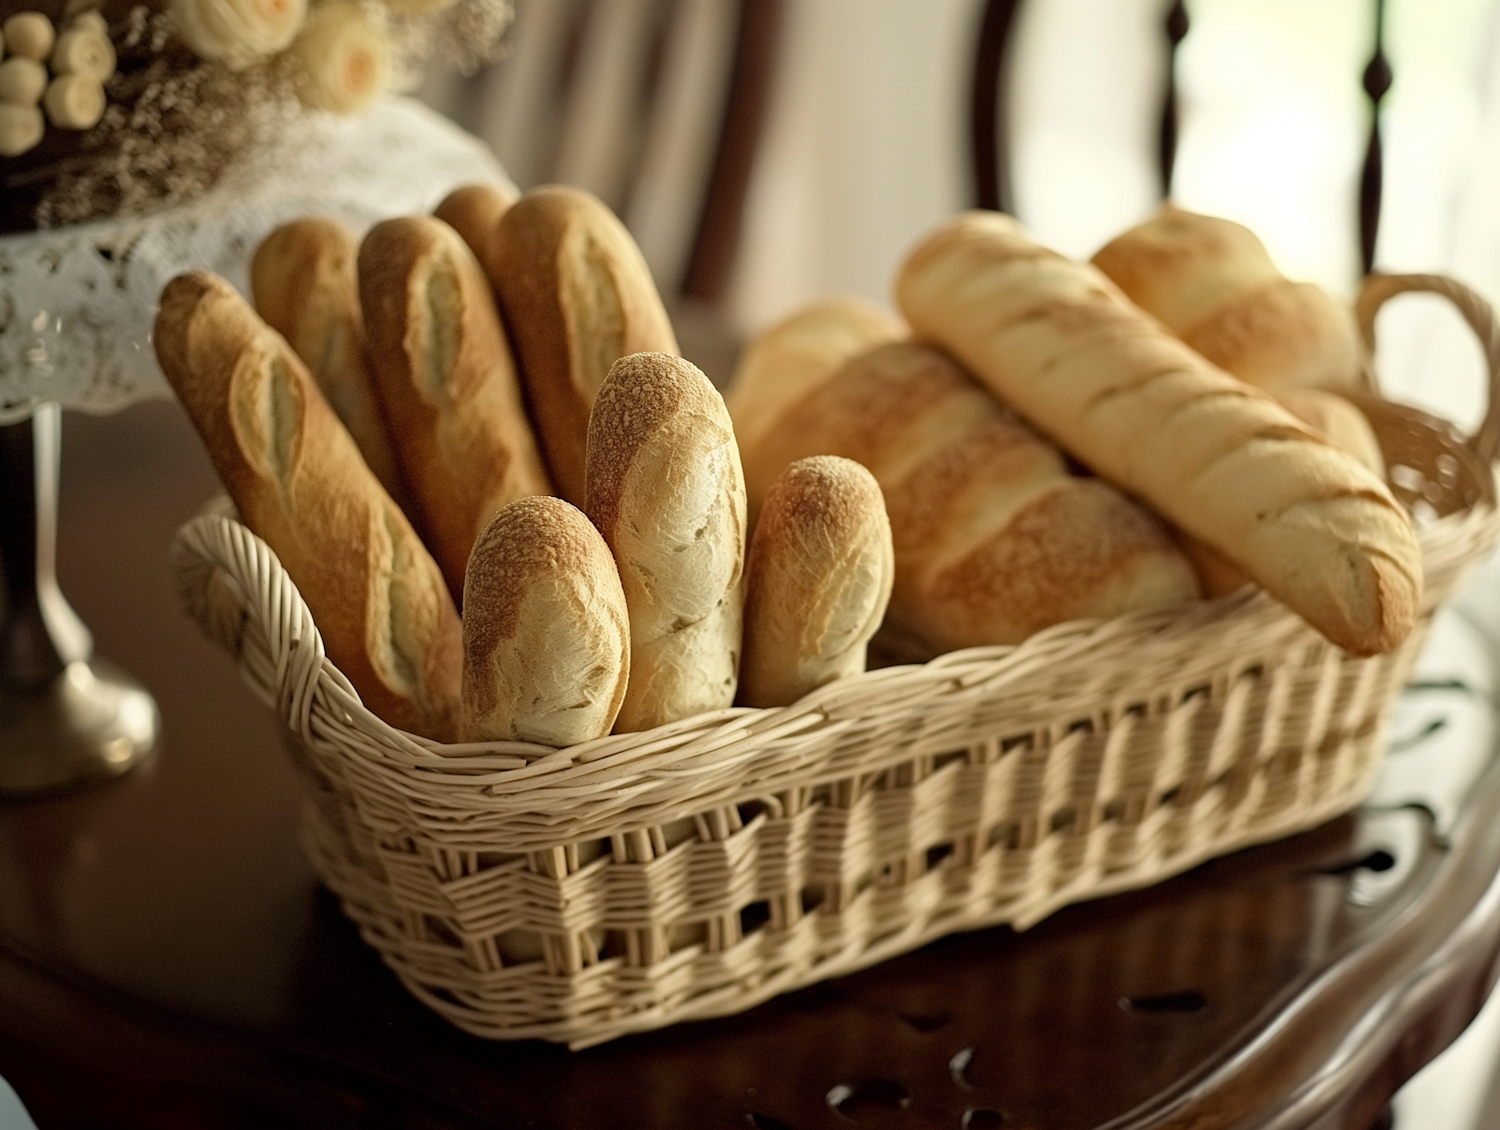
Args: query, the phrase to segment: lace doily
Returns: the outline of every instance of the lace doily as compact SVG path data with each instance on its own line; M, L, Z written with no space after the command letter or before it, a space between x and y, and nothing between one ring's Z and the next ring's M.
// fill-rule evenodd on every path
M22 420L36 405L54 400L67 408L99 413L114 411L141 399L172 396L150 346L159 292L170 278L188 269L214 270L248 294L248 262L261 237L280 223L311 213L338 217L360 230L385 217L429 211L449 190L465 182L506 182L505 174L483 144L413 100L391 97L357 120L308 116L275 146L236 164L213 190L189 205L89 224L0 238L0 424Z

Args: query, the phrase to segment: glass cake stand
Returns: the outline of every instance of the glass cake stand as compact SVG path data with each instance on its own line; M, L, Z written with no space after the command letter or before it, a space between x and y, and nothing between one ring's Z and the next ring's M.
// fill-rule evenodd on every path
M62 409L109 413L139 401L172 396L155 360L150 337L161 289L174 275L189 269L215 270L248 294L248 261L259 240L279 223L308 214L334 216L360 230L389 216L429 211L453 187L472 182L508 182L484 145L415 101L389 97L357 120L310 114L289 125L283 136L239 161L212 190L192 201L155 212L0 238L0 795L22 795L55 790L118 776L150 756L160 727L158 710L148 691L124 672L92 654L92 635L64 598L56 580L56 525Z

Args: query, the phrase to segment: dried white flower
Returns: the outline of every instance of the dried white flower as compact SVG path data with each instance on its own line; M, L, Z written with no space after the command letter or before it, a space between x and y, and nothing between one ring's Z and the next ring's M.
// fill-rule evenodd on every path
M311 107L341 113L354 113L366 109L391 83L391 46L385 29L356 0L331 0L315 9L292 50L301 65L299 92L303 101Z
M307 17L307 0L172 0L170 11L178 34L189 47L201 57L221 61L232 69L241 69L284 49L295 39Z

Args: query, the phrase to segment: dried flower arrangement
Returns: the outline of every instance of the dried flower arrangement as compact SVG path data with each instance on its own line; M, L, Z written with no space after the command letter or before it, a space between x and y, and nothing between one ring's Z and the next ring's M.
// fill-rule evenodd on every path
M468 72L496 56L513 13L509 0L137 0L71 0L55 20L43 10L14 11L0 26L0 195L9 196L0 228L48 227L182 201L210 187L236 156L285 130L288 122L306 113L355 114L367 109L382 92L412 88L430 56Z

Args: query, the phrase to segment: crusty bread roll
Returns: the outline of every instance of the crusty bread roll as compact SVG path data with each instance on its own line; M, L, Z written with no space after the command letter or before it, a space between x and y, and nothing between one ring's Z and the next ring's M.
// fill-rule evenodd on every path
M922 242L904 264L896 284L899 303L914 331L952 352L994 391L1095 470L1147 501L1185 531L1202 539L1338 645L1359 656L1390 651L1414 626L1422 592L1422 558L1409 518L1384 484L1355 460L1322 440L1269 397L1218 369L1166 333L1093 268L1072 262L1036 244L1015 221L996 213L974 212L952 220Z
M870 302L852 297L838 297L817 302L796 312L759 334L743 351L725 398L742 450L758 443L763 433L796 401L812 392L820 382L832 376L847 360L875 346L904 336L904 327L894 316Z
M488 271L500 219L517 198L515 193L506 188L491 184L473 184L457 188L447 195L434 211L434 216L448 224L459 234L481 265Z
M477 541L469 562L464 598L463 741L520 740L561 747L608 735L624 699L629 671L629 619L618 573L607 544L586 517L568 503L550 496L534 496L509 503L494 516Z
M503 215L488 266L514 345L547 463L558 494L578 506L584 502L585 449L590 410L601 385L617 357L640 352L678 353L677 341L646 264L626 228L602 202L583 190L550 185L527 193Z
M868 467L883 491L894 539L895 583L887 619L915 656L986 644L1013 644L1054 623L1180 604L1198 596L1193 572L1162 523L1105 483L1070 474L1061 453L1009 414L947 356L926 345L895 341L855 357L778 419L759 442L742 453L753 508L770 484L792 461L813 454L838 454Z
M460 622L440 572L404 516L380 486L298 358L282 338L264 324L226 281L197 271L177 277L164 289L153 336L159 363L205 441L208 452L247 526L270 545L307 603L329 655L372 711L390 724L437 740L452 740L458 715L461 662Z
M526 415L510 352L483 272L466 245L448 225L430 217L406 217L377 224L365 237L357 258L369 353L373 360L382 407L416 511L415 520L443 571L455 600L461 600L465 567L476 538L500 506L521 497L551 491Z
M314 217L292 221L274 230L261 242L251 262L251 280L254 302L259 315L292 346L355 441L367 464L393 499L404 508L409 504L377 400L363 339L364 330L356 276L357 236L344 225L331 219Z
M1286 280L1250 229L1226 219L1196 214L1167 204L1150 220L1114 239L1096 254L1093 263L1131 299L1204 357L1242 380L1272 390L1303 387L1335 389L1355 387L1361 370L1361 347L1352 313L1317 285Z
M844 458L821 456L799 460L786 469L771 487L752 541L748 560L743 655L740 671L740 701L760 708L789 705L820 685L865 671L867 645L883 620L892 589L894 569L891 529L878 483L864 467Z
M720 395L694 365L665 353L638 353L616 360L595 401L587 436L587 513L614 552L629 612L631 636L629 689L615 726L617 732L634 732L733 703L741 644L746 513L743 475L732 426Z
M1377 438L1364 414L1347 400L1337 394L1317 389L1286 389L1273 394L1280 404L1334 446L1352 456L1381 479L1385 479L1385 463ZM1216 597L1236 590L1250 582L1244 571L1231 564L1210 547L1190 536L1183 535L1184 548L1197 570L1205 597Z

